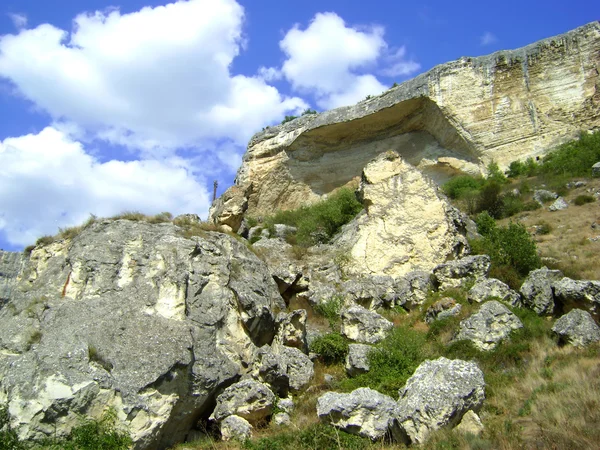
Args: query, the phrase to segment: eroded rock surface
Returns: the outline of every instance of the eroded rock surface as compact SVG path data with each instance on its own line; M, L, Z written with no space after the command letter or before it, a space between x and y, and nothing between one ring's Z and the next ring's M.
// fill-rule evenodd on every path
M28 262L12 287L11 299L0 311L0 403L8 405L12 425L23 439L66 434L79 420L80 415L98 417L107 406L115 409L119 420L130 430L136 449L164 448L183 440L199 419L208 415L219 390L236 381L252 363L257 347L270 343L275 333L274 310L281 306L282 300L265 265L241 243L224 234L208 232L201 237L187 239L181 236L179 228L169 223L152 225L147 223L121 220L96 222L71 241L61 241L34 249Z
M549 315L553 314L555 309L554 296L554 284L563 278L562 272L558 270L552 270L544 268L534 270L530 272L521 287L520 292L522 296L523 305L533 310L540 315Z
M592 343L600 341L600 328L595 322L591 315L586 311L578 309L574 309L558 319L551 330L559 337L559 341L580 347L586 346Z
M495 298L512 306L521 306L521 298L519 294L511 289L508 285L499 280L492 278L484 279L476 283L468 292L468 298L469 302L473 302L480 303L491 298Z
M393 323L389 321L379 314L357 305L355 305L342 311L341 316L341 333L351 340L361 343L374 344L384 339L388 332L393 327Z
M489 255L477 255L475 256L469 256L442 264L436 266L433 270L433 282L437 289L441 291L449 288L464 287L470 282L476 282L482 280L487 277L491 265L491 261Z

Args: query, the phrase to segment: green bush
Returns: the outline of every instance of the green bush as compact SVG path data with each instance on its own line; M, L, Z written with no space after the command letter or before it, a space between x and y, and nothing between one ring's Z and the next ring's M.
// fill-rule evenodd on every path
M289 122L297 118L298 118L298 116L290 115L286 115L284 119L282 120L281 124L284 124Z
M591 176L591 169L593 165L600 160L600 132L596 132L592 134L582 133L579 139L562 145L544 157L539 169L540 173L559 175L567 175L571 177Z
M0 450L20 450L26 448L19 440L17 433L11 427L9 421L9 416L6 407L0 407Z
M477 191L481 188L483 181L481 178L477 178L466 175L454 177L447 181L442 187L443 192L451 198L454 199L459 199L464 197L468 192Z
M307 115L314 115L319 113L317 111L313 109L308 108L302 112L302 116Z
M310 347L310 351L319 355L323 362L327 364L334 364L343 362L348 354L349 344L347 339L339 333L333 332L318 337L311 342Z
M526 166L523 162L519 161L515 161L511 162L507 171L506 174L509 178L516 178L526 173Z
M499 184L503 184L507 182L506 176L504 174L499 168L498 164L492 161L487 168L488 174L486 180L489 182L494 182Z
M477 207L478 211L486 211L493 217L497 219L502 217L504 203L501 194L502 189L500 183L493 181L486 183L483 187L480 194Z
M591 203L595 201L595 199L592 195L578 195L574 200L574 204L578 206L585 205L583 204Z
M334 296L318 304L313 308L316 313L322 316L327 319L330 327L332 331L335 331L339 323L343 300L341 296Z
M361 387L369 387L392 397L397 397L398 391L413 374L419 364L429 356L426 344L426 333L402 326L393 328L386 338L374 347L369 356L370 369L368 373L361 374L351 379L345 379L340 382L340 388L344 390L351 390Z

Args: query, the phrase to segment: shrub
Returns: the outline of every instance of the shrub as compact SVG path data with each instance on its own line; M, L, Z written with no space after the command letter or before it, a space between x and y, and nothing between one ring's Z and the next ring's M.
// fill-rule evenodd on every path
M592 195L578 195L574 200L574 204L578 206L585 205L583 204L591 203L595 201L595 199Z
M469 192L478 191L482 185L483 180L481 179L466 175L454 177L447 181L442 187L443 192L451 198L454 199L458 199L462 198Z
M342 307L342 300L341 296L334 296L329 299L316 305L314 308L314 311L328 320L329 326L334 332L340 320L340 316Z
M23 444L19 440L17 433L11 428L9 418L8 412L6 407L0 407L0 450L20 450L25 448Z
M520 197L521 196L511 194L507 194L502 197L502 217L510 217L524 210L524 203Z
M310 351L318 354L323 362L327 364L342 363L348 354L349 344L347 339L339 333L335 332L332 332L316 338L310 345Z
M302 116L307 115L314 115L319 113L317 111L313 109L308 108L302 112Z
M486 211L494 218L498 219L502 217L503 207L503 199L501 195L501 187L499 183L495 181L491 181L486 183L483 187L480 194L477 207L478 211Z
M526 173L526 166L523 162L519 161L514 161L512 162L511 162L507 171L506 174L509 178L515 178L520 176Z
M498 164L493 161L488 164L487 170L488 173L487 177L487 181L491 181L495 182L499 184L503 184L507 182L507 180L505 176L499 168Z
M543 221L539 223L539 225L537 227L537 234L544 235L545 235L549 234L552 230L552 229L551 225L546 222Z
M592 165L600 160L600 132L596 132L592 134L582 133L579 139L562 145L544 157L539 169L542 173L558 175L567 175L571 177L590 176Z
M289 122L297 118L298 118L298 116L290 115L286 115L284 119L282 120L281 124L284 124Z

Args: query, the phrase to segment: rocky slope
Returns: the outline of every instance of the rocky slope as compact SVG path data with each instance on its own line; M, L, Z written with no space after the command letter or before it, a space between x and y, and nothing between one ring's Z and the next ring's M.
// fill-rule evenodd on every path
M492 159L502 167L514 160L538 156L557 144L573 138L581 131L600 127L600 23L594 22L564 34L537 42L526 47L475 58L465 57L439 66L378 96L349 107L343 107L316 115L307 115L283 125L268 128L254 136L250 142L234 186L217 201L211 213L213 219L237 229L244 211L251 215L269 214L275 209L290 209L315 200L357 177L368 162L383 151L394 150L410 163L440 180L457 171L479 173Z

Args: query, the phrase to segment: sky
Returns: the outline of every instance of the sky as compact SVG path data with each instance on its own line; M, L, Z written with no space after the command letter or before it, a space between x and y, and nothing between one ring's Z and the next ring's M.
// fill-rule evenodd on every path
M517 48L600 19L595 1L453 1L406 2L394 0L346 1L201 0L173 1L131 0L2 0L0 7L0 250L20 250L42 236L82 223L92 214L105 218L128 210L152 214L168 211L173 214L194 213L206 219L212 198L213 181L219 181L218 195L232 184L250 137L265 126L278 124L287 115L297 115L308 108L320 111L355 103L440 64L465 56L479 56L499 50Z

